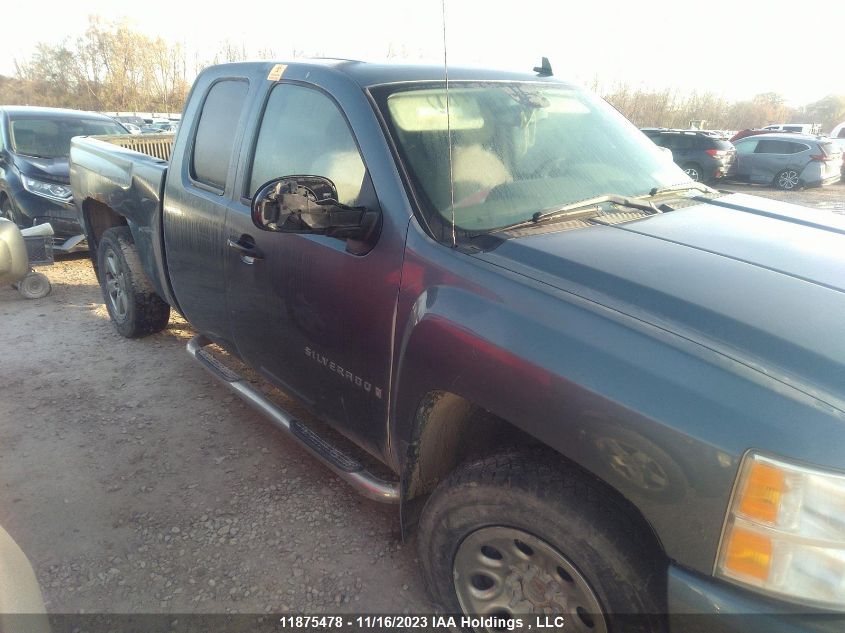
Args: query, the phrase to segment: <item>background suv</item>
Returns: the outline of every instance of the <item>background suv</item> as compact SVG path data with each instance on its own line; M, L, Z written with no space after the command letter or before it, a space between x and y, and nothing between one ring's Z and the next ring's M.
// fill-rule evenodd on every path
M2 106L0 110L0 215L22 227L49 222L55 231L55 247L66 250L75 247L84 237L72 198L68 160L71 138L82 135L129 134L123 126L109 117L96 113L62 109L19 106Z
M641 130L658 145L671 150L675 162L695 181L712 181L723 177L728 174L735 157L735 151L733 146L730 142L700 131L645 129Z
M836 142L829 138L787 133L774 133L745 138L736 142L735 146L737 154L736 166L731 178L752 183L772 185L781 189L790 190L806 186L821 186L839 181L841 177L842 151Z

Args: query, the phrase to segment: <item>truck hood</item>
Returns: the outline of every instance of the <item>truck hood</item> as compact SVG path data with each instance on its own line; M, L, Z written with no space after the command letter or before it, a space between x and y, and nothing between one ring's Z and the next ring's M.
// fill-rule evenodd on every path
M68 157L46 158L41 158L16 154L14 158L15 164L21 173L32 178L65 184L70 184L70 174Z
M565 291L576 294L705 345L840 408L845 407L845 338L842 334L845 316L845 218L830 213L742 194L733 194L710 200L696 198L697 205L623 224L510 238L493 251L478 255L481 259Z

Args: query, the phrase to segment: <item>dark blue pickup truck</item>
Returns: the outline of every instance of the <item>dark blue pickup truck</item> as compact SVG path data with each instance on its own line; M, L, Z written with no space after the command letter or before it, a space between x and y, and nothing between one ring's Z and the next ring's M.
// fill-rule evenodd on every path
M71 184L110 314L120 334L133 338L162 330L175 308L199 333L187 347L199 363L367 496L399 505L403 530L416 530L421 568L437 606L446 612L484 615L467 627L494 630L508 617L560 616L547 621L571 631L843 631L845 591L845 219L785 203L718 191L692 181L645 136L605 102L568 83L541 75L453 69L381 65L327 60L304 63L242 63L211 67L198 76L167 162L90 137L72 140ZM295 397L320 424L290 415L247 372Z

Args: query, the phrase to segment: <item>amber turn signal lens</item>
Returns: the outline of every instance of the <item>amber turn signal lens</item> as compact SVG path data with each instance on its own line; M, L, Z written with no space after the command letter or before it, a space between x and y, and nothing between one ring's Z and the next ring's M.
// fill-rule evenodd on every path
M749 518L771 524L776 523L781 500L785 487L785 479L783 471L766 463L752 462L745 480L745 484L740 492L739 512Z
M768 579L772 556L772 546L770 538L739 527L734 526L730 533L724 560L725 569L741 576L755 578L764 582Z
M845 468L836 470L804 465L749 451L742 458L730 507L726 516L718 558L714 567L715 575L774 597L845 613Z

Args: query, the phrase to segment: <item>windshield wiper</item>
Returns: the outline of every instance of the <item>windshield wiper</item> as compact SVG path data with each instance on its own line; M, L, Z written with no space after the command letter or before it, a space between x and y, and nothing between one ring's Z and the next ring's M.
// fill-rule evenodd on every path
M716 190L699 182L691 181L691 182L661 187L654 187L649 192L649 196L655 196L664 193L684 190L695 189L704 193L716 193Z
M608 203L619 206L636 209L652 214L662 213L652 202L642 201L615 194L606 194L601 196L594 197L551 209L534 213L530 219L496 229L492 233L516 229L534 225L544 222L566 218L579 218L596 215L602 211L602 205Z

